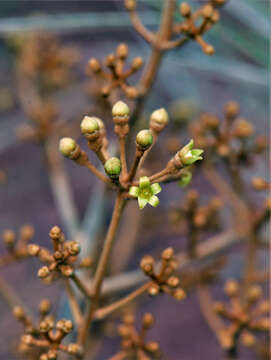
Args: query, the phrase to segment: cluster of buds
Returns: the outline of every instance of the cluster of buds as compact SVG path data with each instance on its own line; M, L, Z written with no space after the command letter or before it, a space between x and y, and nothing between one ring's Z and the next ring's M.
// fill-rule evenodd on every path
M224 290L230 301L230 306L228 307L221 302L217 302L214 306L214 311L220 316L227 320L230 324L220 330L219 336L222 347L228 352L236 352L238 341L240 338L245 346L252 346L255 342L254 334L261 332L265 332L269 331L270 319L268 316L269 310L269 305L268 301L262 299L262 291L259 285L251 285L245 295L245 299L243 299L240 287L237 281L233 280L227 280Z
M177 300L181 300L185 299L186 295L185 291L180 287L180 281L178 277L173 275L174 271L176 270L177 266L176 260L174 258L174 252L172 248L166 248L161 254L161 263L159 271L155 271L155 267L156 263L153 257L149 255L144 256L140 262L140 266L143 271L151 280L151 284L148 291L150 296L155 296L162 292L162 293L166 293L172 296Z
M8 43L17 55L17 62L19 71L29 79L36 82L36 84L42 90L54 87L61 87L66 84L70 78L72 67L78 62L79 54L76 48L69 46L61 46L57 38L51 34L39 32L33 32L26 35L18 34L10 36L7 40Z
M191 227L196 228L202 230L211 230L218 226L219 221L218 217L219 213L218 213L222 205L220 198L214 195L205 206L200 204L199 194L196 190L192 189L187 192L184 203L179 207L174 208L171 214L171 218L174 223L179 222L179 220L184 220L187 228L191 226Z
M266 149L267 143L266 138L262 136L258 136L255 140L253 136L255 131L253 125L246 119L239 116L239 103L232 101L226 104L224 108L224 120L220 120L217 116L207 113L202 114L199 121L191 125L191 131L197 144L206 150L211 149L210 153L216 153L218 156L230 161L236 165L245 163L250 159L250 155L260 153Z
M36 142L41 143L48 139L52 134L57 133L63 131L63 123L62 126L55 121L58 115L58 111L57 104L53 101L48 99L40 102L26 109L27 116L31 120L31 124L24 124L18 127L16 130L17 137L21 140L26 141L32 141Z
M29 241L33 238L34 234L34 228L30 225L25 225L20 228L18 236L13 231L9 229L5 230L2 234L2 239L4 244L8 251L8 255L4 256L0 259L0 265L8 263L13 260L19 260L24 258L28 256L28 245Z
M146 313L143 315L140 332L135 327L135 320L133 315L129 314L124 315L123 322L119 325L118 330L119 334L122 339L121 344L121 351L111 358L112 360L116 359L121 360L130 360L134 359L141 360L155 359L160 358L161 354L160 348L158 343L154 341L146 341L146 337L148 330L154 326L155 319L151 313Z
M21 338L19 349L22 353L27 353L33 349L39 350L41 354L39 358L41 360L57 360L58 356L58 352L64 352L77 358L81 358L83 354L81 346L77 344L71 343L66 345L62 344L63 339L73 330L73 326L71 320L61 319L55 323L54 317L50 314L51 308L50 300L44 299L40 302L39 308L40 318L38 323L36 326L32 319L25 313L24 309L17 305L13 310L13 314L16 319L21 322L24 328L24 334Z
M110 71L104 71L101 64L99 60L95 58L91 58L88 63L88 68L93 73L101 78L106 83L101 90L101 94L106 97L110 95L113 90L118 88L122 90L127 97L133 99L138 96L138 91L135 87L128 85L127 79L142 67L143 61L141 57L135 57L131 63L130 68L125 69L125 63L129 53L128 46L124 43L122 43L117 46L115 53L110 54L106 57L105 62L105 67Z
M47 249L43 248L36 244L29 244L27 250L29 255L38 257L40 261L46 264L38 270L38 276L47 282L51 282L53 280L59 276L57 275L62 275L65 277L73 277L75 268L80 269L89 268L92 264L91 258L87 258L82 259L78 264L74 264L77 260L78 255L80 251L80 245L75 241L65 241L65 238L61 230L58 226L54 226L50 231L49 235L53 243L54 252L52 252Z
M102 120L94 116L85 116L81 123L81 132L87 140L88 146L97 156L102 163L107 177L91 163L86 152L82 150L75 140L71 138L61 138L59 145L59 151L66 157L87 168L103 181L115 189L121 189L124 195L128 198L137 198L139 203L139 207L142 208L148 203L155 207L160 203L156 195L162 189L155 180L166 180L173 175L181 178L181 181L188 183L192 178L187 168L184 173L184 169L202 159L202 154L203 150L193 148L193 139L186 145L171 159L163 170L149 177L144 176L138 181L134 181L137 172L142 165L148 152L156 141L159 135L164 129L168 122L168 115L165 109L162 108L154 111L150 117L149 128L139 131L136 137L136 148L134 160L129 171L127 170L125 141L129 130L129 124L130 110L127 104L119 100L112 108L112 115L114 126L114 130L119 140L120 158L116 157L110 157L107 150L108 144L105 127Z
M181 15L186 20L175 26L176 33L180 33L196 41L201 47L204 53L208 55L214 55L214 50L213 46L205 42L203 38L204 33L205 33L213 27L213 25L219 21L220 17L219 10L215 9L224 4L227 0L223 0L219 1L218 0L214 1L211 1L203 6L197 11L194 14L190 6L187 2L181 2L179 9ZM203 19L199 25L198 24L199 19Z

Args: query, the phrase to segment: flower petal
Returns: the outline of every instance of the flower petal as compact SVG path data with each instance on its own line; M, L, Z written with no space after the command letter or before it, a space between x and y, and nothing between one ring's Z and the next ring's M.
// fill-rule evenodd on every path
M151 187L153 194L154 195L159 194L157 193L161 192L162 189L159 183L155 183L151 185Z
M147 199L140 197L138 197L138 200L139 208L142 209L145 207L148 202Z
M139 192L139 188L135 186L131 186L133 187L130 187L129 192L130 195L134 197L137 197Z
M152 206L155 207L157 207L158 206L160 202L158 197L154 195L149 199L148 203Z
M139 184L140 189L141 187L145 187L150 186L150 181L148 177L146 176L142 176L144 177L140 177Z

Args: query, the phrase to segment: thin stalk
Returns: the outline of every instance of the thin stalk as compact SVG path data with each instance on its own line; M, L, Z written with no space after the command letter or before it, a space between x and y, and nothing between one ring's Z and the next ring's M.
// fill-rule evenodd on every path
M125 200L121 192L118 192L112 216L104 244L104 246L98 264L94 277L91 292L93 294L85 320L81 329L79 329L78 340L78 344L84 345L86 341L88 333L89 328L94 316L95 312L98 308L100 299L102 282L103 282L110 256L112 247L120 220L125 204Z
M80 307L76 298L75 294L69 281L69 279L67 279L65 280L65 284L68 300L70 307L71 311L73 315L74 320L77 325L78 328L82 322L83 317L81 312Z

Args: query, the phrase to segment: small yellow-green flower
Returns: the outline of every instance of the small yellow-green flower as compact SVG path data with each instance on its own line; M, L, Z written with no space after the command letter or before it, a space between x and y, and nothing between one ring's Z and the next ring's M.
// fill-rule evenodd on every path
M132 186L129 190L129 194L134 197L137 197L140 210L141 209L143 209L146 205L148 202L152 207L157 207L159 204L159 200L157 196L155 195L158 194L162 190L160 185L158 183L150 184L150 179L146 176L140 178L139 183L139 187L135 186Z

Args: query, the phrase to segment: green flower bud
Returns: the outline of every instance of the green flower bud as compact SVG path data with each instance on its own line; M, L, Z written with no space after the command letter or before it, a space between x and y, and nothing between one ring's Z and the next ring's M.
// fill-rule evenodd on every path
M96 117L93 117L85 116L82 121L80 126L82 134L92 134L95 132L100 130L98 120Z
M76 149L77 144L75 140L71 138L67 137L63 138L62 138L59 143L59 150L62 154L63 156L68 157L70 156L72 152Z
M183 165L187 166L192 164L198 160L202 160L203 159L202 156L200 156L203 152L203 150L199 149L193 149L194 142L192 138L189 143L181 149L178 153L180 159Z
M129 116L130 110L127 104L121 101L119 101L113 106L112 111L113 118L114 117L120 117Z
M161 108L156 110L151 114L150 119L150 125L157 125L164 128L168 123L169 118L168 115L167 111L163 108Z
M136 141L137 145L138 145L145 150L151 146L153 142L153 138L152 134L150 130L141 130L137 135L136 137Z
M110 178L118 178L120 174L121 170L121 165L120 160L116 157L110 157L112 158L108 159L104 165L104 168L107 174Z
M183 171L181 175L181 177L178 183L180 187L186 187L191 181L192 177L192 173L189 171Z

